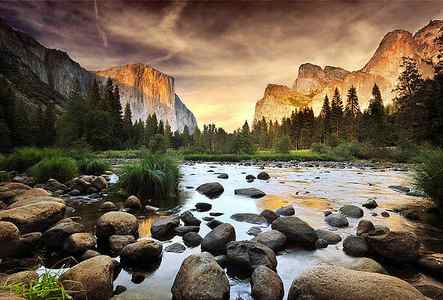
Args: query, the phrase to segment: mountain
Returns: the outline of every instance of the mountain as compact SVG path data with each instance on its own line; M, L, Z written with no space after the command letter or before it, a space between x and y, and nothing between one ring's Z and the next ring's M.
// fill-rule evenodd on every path
M174 84L174 78L160 72L146 65L140 64L127 65L96 72L89 71L70 58L68 54L59 50L47 48L28 35L14 29L0 19L0 83L8 85L19 99L32 110L41 106L45 107L50 103L55 103L57 109L60 113L68 101L68 97L76 78L80 83L81 91L85 95L95 77L102 81L109 77L115 80L120 89L122 106L129 102L133 111L133 121L140 119L144 121L149 114L156 113L158 118L169 122L173 130L182 130L186 124L192 132L198 125L193 114L175 93Z
M187 125L191 132L197 127L196 120L192 113L175 93L174 78L163 73L147 65L141 64L129 64L123 66L115 67L105 70L96 72L97 77L104 83L109 77L119 86L122 105L124 108L128 102L131 108L133 123L137 120L146 120L149 114L155 113L158 119L168 122L173 131L178 130L183 131L185 125Z
M443 20L434 20L414 34L404 30L395 30L386 34L373 55L361 69L354 71L349 71L339 67L329 66L322 67L309 63L300 65L297 77L292 88L281 86L286 92L280 96L266 97L266 90L264 97L256 103L255 120L264 117L268 119L280 121L284 117L290 115L293 110L305 106L311 106L316 114L320 112L324 96L327 95L331 97L336 87L340 90L341 95L345 99L346 92L352 86L357 88L361 109L366 108L370 99L373 85L377 83L380 88L385 104L391 104L393 96L392 91L395 87L401 68L402 57L410 57L416 59L419 68L424 78L432 78L434 67L438 60L438 55L442 48L435 41L443 27ZM290 95L297 95L291 105L285 99Z

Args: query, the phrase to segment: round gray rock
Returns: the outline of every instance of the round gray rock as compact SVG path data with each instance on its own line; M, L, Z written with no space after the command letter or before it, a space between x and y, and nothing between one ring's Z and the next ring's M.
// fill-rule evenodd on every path
M263 244L268 247L275 251L283 250L285 247L287 240L286 236L282 233L279 231L275 230L271 230L269 231L265 231L258 234L253 240L259 243Z
M236 238L235 230L233 226L227 223L223 223L215 228L204 237L202 241L201 246L202 251L206 251L211 253L215 255L222 254L226 253L226 247L227 243L235 240Z
M272 229L276 230L282 233L286 236L289 243L293 243L310 249L316 249L316 241L318 240L318 236L314 229L308 224L297 217L291 216L289 217L280 217L273 221L272 225Z

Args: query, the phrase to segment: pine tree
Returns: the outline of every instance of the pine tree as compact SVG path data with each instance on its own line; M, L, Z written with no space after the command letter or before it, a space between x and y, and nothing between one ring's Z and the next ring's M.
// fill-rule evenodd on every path
M338 88L335 88L334 95L332 99L331 108L331 128L335 138L337 143L341 136L341 135L343 116L343 104Z
M352 86L348 91L347 97L347 101L344 114L344 123L346 130L346 135L349 140L353 141L357 140L358 136L358 124L360 120L361 112L360 110L356 87Z
M51 146L55 144L56 136L56 115L54 102L47 105L47 106L43 116L41 132L40 131L42 141L42 145L47 146Z
M133 146L133 142L134 144L135 142L133 139L133 129L132 118L132 114L129 101L127 102L125 106L123 119L122 124L123 122L123 144L125 144L128 146Z
M88 90L87 101L88 99L88 105L90 109L99 109L103 107L102 100L100 94L100 89L98 83L98 82L95 78L94 80L91 87Z
M322 109L319 116L320 118L320 122L322 123L321 128L321 141L322 143L326 143L329 139L329 138L331 131L331 109L328 96L326 94L323 103Z

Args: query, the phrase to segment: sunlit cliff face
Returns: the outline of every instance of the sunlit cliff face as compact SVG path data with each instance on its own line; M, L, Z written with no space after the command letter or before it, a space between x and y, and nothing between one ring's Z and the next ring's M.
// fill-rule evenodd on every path
M237 128L246 119L252 120L256 100L261 98L268 82L291 86L297 75L298 65L309 62L322 66L333 65L350 70L360 69L368 61L386 32L399 28L412 31L425 25L430 19L442 17L443 13L440 1L408 1L408 6L402 1L373 1L277 2L178 2L174 3L156 2L98 1L65 1L61 2L41 1L0 2L0 16L15 27L31 34L47 46L67 51L77 61L88 69L101 70L114 66L140 62L148 64L176 78L176 91L195 114L200 124L213 122L230 130Z

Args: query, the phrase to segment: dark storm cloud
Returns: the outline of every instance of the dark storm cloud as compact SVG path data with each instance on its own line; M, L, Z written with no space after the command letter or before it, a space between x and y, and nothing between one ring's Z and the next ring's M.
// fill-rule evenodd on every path
M227 2L217 1L170 2L160 1L127 1L97 0L95 7L95 1L0 1L0 13L10 24L37 37L44 45L68 51L72 57L89 69L103 69L116 65L139 62L147 63L175 77L179 94L196 114L200 122L214 121L231 129L252 116L255 102L261 97L267 83L292 84L297 75L298 66L307 61L321 65L334 65L353 70L361 68L375 50L383 36L389 31L399 28L414 31L423 26L432 18L441 18L443 10L442 1L271 1L231 1Z

